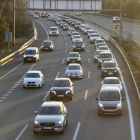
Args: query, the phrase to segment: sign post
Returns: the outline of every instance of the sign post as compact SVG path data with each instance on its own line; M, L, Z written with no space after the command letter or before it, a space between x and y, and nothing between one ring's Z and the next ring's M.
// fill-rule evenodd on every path
M8 55L10 52L10 42L12 42L12 32L6 32L6 42L8 42Z

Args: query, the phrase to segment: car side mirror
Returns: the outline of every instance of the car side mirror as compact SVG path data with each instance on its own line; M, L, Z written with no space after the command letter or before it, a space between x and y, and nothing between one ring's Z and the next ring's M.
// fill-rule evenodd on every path
M124 98L123 96L121 100L122 100L123 102Z
M99 101L99 98L96 98L96 101Z
M37 111L33 112L36 114L34 115L37 115Z

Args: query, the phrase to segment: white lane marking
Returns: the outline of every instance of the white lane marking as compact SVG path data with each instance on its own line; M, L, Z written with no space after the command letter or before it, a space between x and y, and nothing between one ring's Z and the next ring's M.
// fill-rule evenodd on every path
M66 38L65 39L66 41Z
M88 79L90 76L90 71L88 71Z
M56 78L59 76L60 72L58 72L56 76Z
M18 84L22 82L17 82Z
M88 60L88 63L90 63L90 57Z
M49 94L49 91L48 91L43 100L43 103L45 101Z
M6 97L1 97L1 99L6 99Z
M78 122L78 124L74 135L73 140L76 140L78 133L81 123L82 122Z
M44 26L44 25L41 24L43 23L41 23L36 20L34 21L38 22L41 26L42 25L42 26L46 32L47 34L47 38L49 41L49 36L48 32Z
M121 80L123 83L123 85L124 89L127 102L128 109L129 115L130 126L131 134L131 140L135 140L135 131L134 127L133 118L131 107L131 105L129 97L126 86L124 80L124 78L123 78L121 70L119 68L119 72L120 74ZM116 59L117 64L118 66L118 63Z
M62 64L64 64L64 60L63 58Z
M9 94L5 94L4 96L9 96Z
M68 50L65 50L65 54L67 51Z
M7 93L12 93L12 91L8 91Z
M11 88L16 88L18 86L14 86Z
M66 45L67 47L67 42Z
M64 33L61 34L64 35Z
M9 90L13 90L15 89L11 89Z
M87 91L86 89L85 96L84 100L87 100L88 89Z
M89 53L89 50L87 48L87 53Z
M132 32L130 33L134 34L136 33Z
M0 102L3 102L3 100L0 100Z
M86 46L86 43L85 44Z
M24 80L20 79L19 82L22 82Z
M15 84L15 86L18 86L20 84Z
M15 140L19 140L19 139L24 132L26 128L27 128L29 124L26 124L22 131L20 133Z
M23 64L23 62L21 63L16 67L10 71L6 74L1 77L0 78L1 79L6 76L17 68Z

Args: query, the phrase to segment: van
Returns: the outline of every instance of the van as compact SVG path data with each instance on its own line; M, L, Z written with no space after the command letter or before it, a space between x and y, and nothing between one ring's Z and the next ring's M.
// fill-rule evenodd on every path
M48 34L53 35L57 35L58 36L59 35L59 31L58 27L50 27L50 33Z

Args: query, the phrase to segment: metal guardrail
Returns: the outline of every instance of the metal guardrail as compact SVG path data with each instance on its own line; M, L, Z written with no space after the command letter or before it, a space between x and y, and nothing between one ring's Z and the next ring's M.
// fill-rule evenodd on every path
M37 32L34 22L32 22L32 26L34 31L34 35L32 39L31 39L22 46L16 51L4 58L0 60L0 65L1 67L4 63L12 58L16 55L21 53L28 47L33 43L35 43L33 42L37 40Z
M104 34L101 34L104 32L106 34L105 39L111 42L118 50L123 57L127 65L132 78L137 92L139 99L140 101L140 94L136 81L133 73L128 61L127 60L126 56L125 55L124 51L119 45L110 35L110 34L103 29L98 27L90 22L85 21L87 23L90 25L94 26L96 29L100 30L101 35L104 36ZM83 21L82 19L73 17L74 16L70 16L78 20L79 20Z

